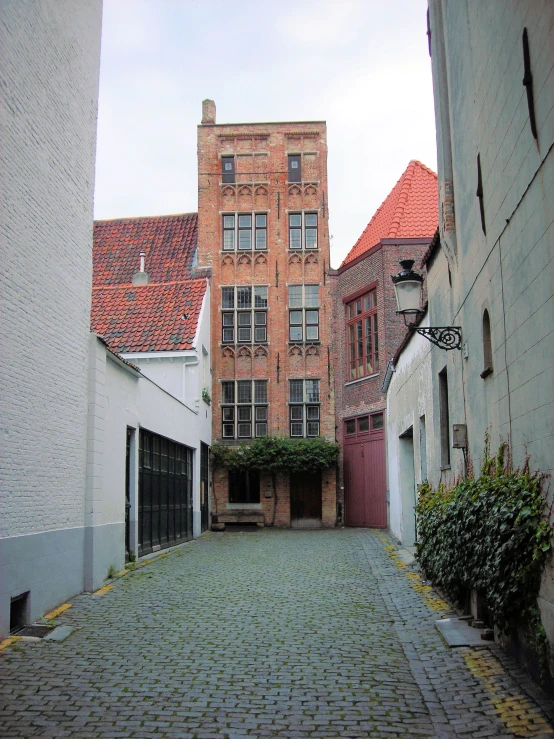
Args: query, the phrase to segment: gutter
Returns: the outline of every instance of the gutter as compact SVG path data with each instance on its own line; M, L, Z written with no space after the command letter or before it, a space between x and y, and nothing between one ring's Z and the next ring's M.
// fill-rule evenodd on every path
M387 366L384 378L380 392L387 393L395 368L393 364L393 360L391 359L387 362Z

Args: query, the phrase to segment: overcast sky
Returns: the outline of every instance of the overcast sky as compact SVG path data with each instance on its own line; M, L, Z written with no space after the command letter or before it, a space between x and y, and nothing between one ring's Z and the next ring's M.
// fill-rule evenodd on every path
M329 202L332 266L338 266L411 160L417 158L436 172L436 150L430 61L426 35L426 0L158 0L104 0L96 181L95 217L99 219L197 211L196 127L201 118L201 101L207 97L216 101L218 123L309 120L327 120Z

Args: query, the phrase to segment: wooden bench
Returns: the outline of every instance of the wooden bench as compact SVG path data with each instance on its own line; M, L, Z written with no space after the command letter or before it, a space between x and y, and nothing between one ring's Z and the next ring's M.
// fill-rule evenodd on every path
M250 524L254 523L259 527L263 527L265 523L264 515L261 511L241 510L234 510L219 514L212 514L211 529L215 531L223 531L225 528L225 524Z

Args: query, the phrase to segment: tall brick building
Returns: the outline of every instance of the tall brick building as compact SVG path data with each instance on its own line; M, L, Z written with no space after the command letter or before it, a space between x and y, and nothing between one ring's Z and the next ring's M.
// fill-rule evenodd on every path
M335 417L331 355L332 296L328 277L329 259L326 126L324 122L237 124L216 124L215 104L207 99L203 104L202 122L198 130L199 214L198 265L212 269L211 300L213 402L213 441L230 445L269 435L305 438L321 436L335 440ZM278 526L333 526L336 522L335 469L325 470L321 476L278 475L274 481L268 473L234 473L216 468L213 479L212 510L219 523L246 521Z
M343 328L336 333L335 368L336 382L337 437L342 449L341 462L343 494L338 497L343 509L344 524L358 526L386 527L388 522L384 435L386 396L382 389L388 363L393 356L405 333L404 323L396 314L396 301L391 276L399 272L399 260L411 258L419 262L430 243L438 225L438 195L436 174L419 162L412 160L341 265L336 276L336 325Z

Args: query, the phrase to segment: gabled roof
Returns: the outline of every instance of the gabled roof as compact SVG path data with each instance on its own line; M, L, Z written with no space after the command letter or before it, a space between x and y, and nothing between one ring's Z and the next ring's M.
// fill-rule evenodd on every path
M437 175L419 161L412 160L388 196L373 216L368 225L341 265L342 266L354 260L379 243L381 239L432 238L438 226L438 192Z
M179 351L193 348L200 311L207 284L206 278L192 278L193 262L197 244L197 214L188 214L96 221L94 225L91 329L105 339L113 351L126 353L160 351ZM132 277L140 268L140 252L145 252L145 269L150 278L150 284L133 286Z
M198 218L197 213L95 221L93 235L94 242L93 259L93 286L100 286L122 284L130 284L134 273L139 270L141 251L145 252L145 269L149 274L152 283L158 283L188 279L192 277L191 270L197 242Z
M91 329L106 340L113 351L120 353L187 350L192 348L202 302L206 289L206 280L202 278L185 281L137 286L130 285L94 288L92 298Z

